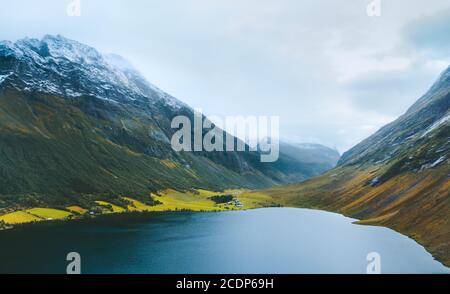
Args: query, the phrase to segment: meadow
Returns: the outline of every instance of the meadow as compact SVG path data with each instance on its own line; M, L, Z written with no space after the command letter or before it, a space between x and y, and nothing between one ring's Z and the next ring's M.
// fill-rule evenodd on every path
M133 212L149 212L182 211L213 212L252 209L257 208L275 206L280 206L274 202L272 197L266 194L243 189L235 189L225 190L221 192L202 189L197 189L189 191L178 191L171 189L167 189L150 195L151 198L158 201L158 205L149 205L141 201L128 196L124 196L120 198L122 205L110 202L108 199L95 201L95 205L91 207L82 207L79 205L70 205L64 208L48 208L40 207L28 208L9 212L0 216L0 221L8 225L15 225L46 221L70 219L88 217L94 217L98 215ZM230 195L242 205L236 205L233 201L225 203L217 203L211 198L222 195Z

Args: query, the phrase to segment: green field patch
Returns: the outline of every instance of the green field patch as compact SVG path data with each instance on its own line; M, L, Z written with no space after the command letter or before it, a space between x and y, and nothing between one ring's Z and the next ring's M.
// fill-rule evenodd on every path
M41 218L45 220L62 219L66 218L72 215L70 212L62 210L50 208L32 208L24 211L26 212L37 217Z
M28 223L41 221L45 220L41 218L30 214L24 211L17 211L15 212L14 212L3 215L0 216L0 221L2 221L5 223L10 225Z

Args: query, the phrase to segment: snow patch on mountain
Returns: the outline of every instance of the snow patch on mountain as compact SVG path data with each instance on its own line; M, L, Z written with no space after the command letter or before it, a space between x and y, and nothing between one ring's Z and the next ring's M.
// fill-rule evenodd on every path
M113 53L108 53L110 54L104 54L103 56L106 61L112 66L117 68L122 71L135 71L135 70L132 64L127 60L121 56Z
M440 126L445 124L450 123L450 112L440 119L427 128L421 136L422 137L424 137L435 130L436 129L440 127Z
M119 55L111 54L102 54L94 48L66 38L60 35L55 36L47 35L40 40L25 38L14 43L7 41L0 42L0 60L8 61L0 65L1 83L7 78L2 72L15 72L15 78L8 81L16 88L28 91L37 91L71 97L91 96L107 101L122 103L129 103L137 100L146 103L152 103L160 101L173 108L187 107L188 106L148 82L129 62Z
M14 73L12 72L10 72L10 73L2 75L0 75L0 84L4 81L10 76Z
M446 158L446 156L441 156L441 157L436 160L436 161L432 163L430 167L433 168L440 164L440 163L444 162L444 161Z

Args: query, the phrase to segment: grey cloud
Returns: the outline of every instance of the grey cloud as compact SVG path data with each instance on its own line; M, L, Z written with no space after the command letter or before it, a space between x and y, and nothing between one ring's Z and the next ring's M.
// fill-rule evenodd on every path
M387 121L399 115L419 97L437 73L427 70L423 60L417 60L416 51L422 50L422 27L433 29L437 25L407 25L412 18L419 18L424 12L432 15L450 5L447 0L408 0L384 1L382 17L374 19L366 16L366 5L371 1L351 0L159 0L137 1L111 0L82 0L82 17L67 17L65 7L71 1L53 0L0 0L0 39L14 40L25 37L41 37L46 34L60 34L93 46L104 52L120 54L131 61L152 83L194 107L203 109L206 114L221 115L280 115L281 136L307 141L312 141L337 147L341 152L362 140ZM383 67L383 62L376 59L383 54L388 58L400 56L411 59L418 65L404 68L397 72ZM442 45L435 40L448 35L437 30L435 39L426 46L434 49ZM354 73L351 80L343 84L338 79L342 70ZM404 42L395 50L386 50L400 45L395 42ZM369 68L375 62L375 68Z
M356 106L363 110L368 109L390 115L397 115L403 112L419 98L418 95L424 94L435 80L436 75L422 69L420 64L403 70L384 71L382 72L378 71L372 72L362 75L350 83L346 87L351 99Z
M411 46L420 50L426 51L431 57L436 57L441 58L450 57L450 9L433 14L423 16L407 24L404 29L403 32L406 43Z

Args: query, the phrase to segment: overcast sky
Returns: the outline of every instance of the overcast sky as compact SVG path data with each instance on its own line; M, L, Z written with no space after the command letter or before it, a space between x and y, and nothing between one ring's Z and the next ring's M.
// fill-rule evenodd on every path
M46 34L60 34L95 47L104 53L116 53L125 57L155 85L195 108L202 108L206 115L280 115L281 137L290 141L323 143L343 152L400 115L426 91L437 77L450 63L450 0L381 0L381 17L369 17L365 10L371 0L171 0L148 1L81 0L81 17L67 17L66 6L74 0L0 0L0 39L14 41L26 36L40 38Z

